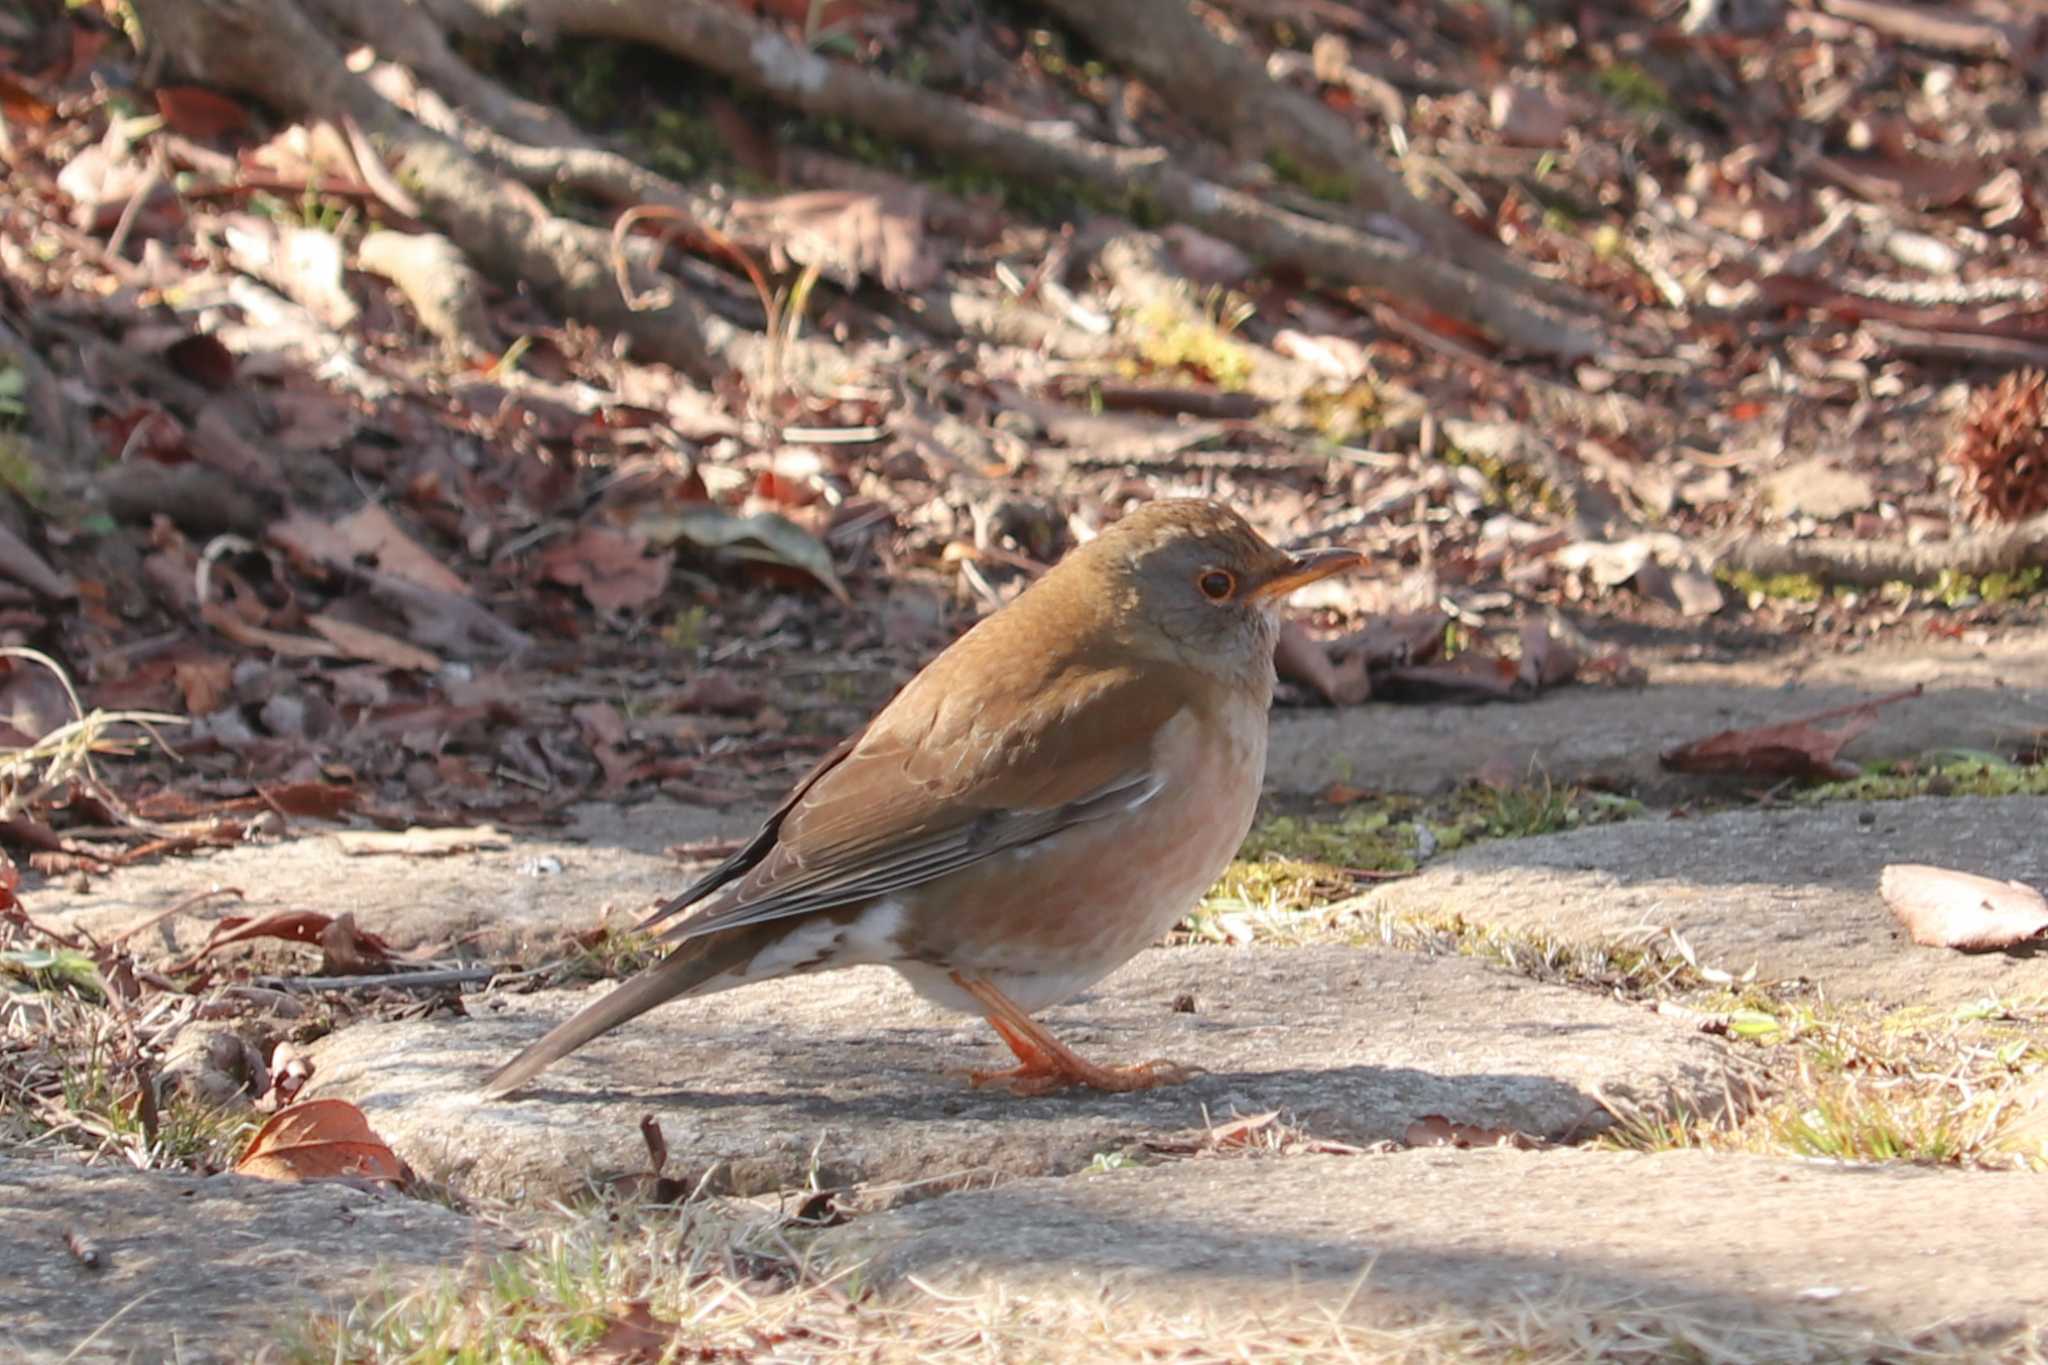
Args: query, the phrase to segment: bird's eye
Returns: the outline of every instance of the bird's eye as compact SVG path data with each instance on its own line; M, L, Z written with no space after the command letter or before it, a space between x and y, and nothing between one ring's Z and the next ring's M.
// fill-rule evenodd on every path
M1202 593L1213 601L1227 600L1234 593L1236 586L1236 578L1226 570L1210 569L1201 573L1197 580L1197 585Z

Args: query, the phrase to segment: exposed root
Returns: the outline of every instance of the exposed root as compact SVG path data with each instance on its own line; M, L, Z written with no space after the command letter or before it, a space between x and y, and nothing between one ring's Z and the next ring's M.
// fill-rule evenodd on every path
M1901 541L1817 540L1782 541L1749 536L1726 543L1712 557L1717 567L1768 577L1799 574L1846 586L1875 587L1891 582L1928 583L1949 572L1972 576L2012 572L2048 565L2048 515L2004 529L1968 535L1946 541L1912 544Z
M475 17L518 32L558 32L639 42L676 55L814 116L843 118L877 133L943 155L1002 167L1007 173L1047 183L1079 184L1108 198L1142 197L1165 216L1200 228L1270 261L1293 263L1311 274L1384 291L1485 329L1511 348L1570 359L1592 355L1606 344L1600 329L1417 249L1271 206L1256 197L1189 173L1160 148L1125 149L1062 132L820 56L789 41L779 30L727 7L690 0L436 0L437 11L454 16L466 2Z
M722 354L733 329L699 309L680 287L669 282L663 306L636 311L621 297L608 269L609 247L604 231L551 215L530 193L495 174L458 143L402 112L346 66L337 47L292 0L228 0L200 5L189 0L143 0L136 9L153 41L190 73L226 88L246 92L294 115L354 119L392 160L397 178L418 197L423 213L485 271L503 280L520 280L558 311L629 338L643 358L665 362L701 381L713 380L729 368ZM642 291L657 284L656 272L643 266Z

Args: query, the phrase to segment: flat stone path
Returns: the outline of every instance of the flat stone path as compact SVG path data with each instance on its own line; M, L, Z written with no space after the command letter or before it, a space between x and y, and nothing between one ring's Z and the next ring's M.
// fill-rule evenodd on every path
M892 1211L824 1232L813 1245L829 1265L863 1264L865 1282L904 1290L912 1276L938 1294L969 1294L997 1285L1013 1299L1112 1303L1136 1311L1301 1324L1333 1312L1375 1324L1427 1320L1549 1323L1573 1331L1574 1310L1691 1324L1703 1349L1675 1357L1731 1360L1864 1359L1858 1339L1928 1333L1927 1345L1998 1341L2026 1316L2048 1321L2048 1180L2028 1175L1963 1176L1904 1165L1859 1168L1693 1151L1643 1154L1581 1149L1522 1152L1413 1150L1386 1155L1208 1158L1156 1168L1017 1182ZM1833 1350L1789 1333L1826 1333Z
M2048 886L2048 796L1997 798L1939 798L1742 810L1689 819L1655 819L1478 846L1435 860L1415 877L1387 884L1359 901L1364 907L1406 917L1462 916L1469 923L1585 941L1641 939L1658 928L1678 931L1703 964L1741 975L1754 966L1762 983L1804 979L1836 998L1864 999L1883 1006L1956 1004L1989 996L2048 996L2048 956L2004 953L1967 954L1913 945L1876 892L1881 868L1889 862L1922 862Z
M1075 1093L1030 1099L970 1087L950 1069L1006 1067L1010 1057L983 1022L925 1006L887 969L867 968L774 982L665 1006L589 1045L510 1098L481 1100L472 1087L547 1027L609 987L502 999L494 1016L356 1026L314 1048L314 1094L351 1099L415 1169L472 1193L523 1199L572 1192L591 1173L643 1168L640 1116L662 1120L673 1174L694 1178L716 1167L710 1188L744 1194L805 1186L869 1186L868 1198L885 1203L1006 1177L1072 1172L1154 1136L1275 1109L1316 1135L1356 1144L1398 1138L1424 1114L1543 1137L1582 1139L1610 1125L1601 1101L1714 1108L1727 1087L1724 1047L1675 1021L1592 994L1531 982L1466 958L1429 958L1378 947L1224 947L1149 950L1089 996L1041 1015L1067 1043L1106 1062L1166 1057L1208 1070L1188 1084L1129 1095Z
M261 1347L281 1345L281 1327L323 1307L341 1309L380 1288L414 1288L439 1268L459 1266L467 1256L505 1251L510 1240L492 1227L432 1203L332 1183L290 1186L227 1174L205 1179L105 1166L85 1168L61 1160L0 1158L0 1362L176 1361L189 1365L250 1361ZM71 1248L75 1244L96 1259L89 1265Z

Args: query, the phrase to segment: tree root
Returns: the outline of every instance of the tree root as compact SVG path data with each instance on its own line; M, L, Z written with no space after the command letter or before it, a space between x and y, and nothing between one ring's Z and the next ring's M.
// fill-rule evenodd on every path
M434 12L448 20L516 32L555 32L640 42L689 61L812 115L843 118L887 137L1047 183L1077 183L1112 200L1141 195L1169 217L1201 228L1267 260L1293 263L1310 273L1387 292L1485 329L1512 348L1571 360L1594 354L1607 343L1600 329L1429 253L1287 211L1179 168L1162 148L1125 149L1058 131L817 55L734 9L697 0L428 0Z
M1506 289L1540 296L1585 314L1595 306L1576 290L1530 273L1498 245L1477 234L1449 214L1410 193L1398 175L1363 147L1351 124L1318 101L1273 79L1255 58L1215 36L1183 0L1040 0L1040 7L1051 10L1113 62L1129 68L1184 115L1227 145L1256 139L1255 153L1271 158L1286 157L1307 172L1345 185L1356 212L1389 216L1457 266Z
M2048 566L2048 515L2004 528L1974 533L1953 540L1911 544L1902 541L1818 540L1786 541L1747 536L1722 544L1708 556L1717 568L1765 576L1805 575L1828 583L1872 588L1891 582L1928 583L1949 572L1975 577Z
M501 179L456 142L410 118L347 68L338 49L292 0L140 0L136 10L153 42L189 73L203 80L251 95L294 115L352 119L394 159L397 178L417 196L422 212L486 272L503 280L521 280L557 311L629 338L642 358L670 364L701 382L710 382L728 369L722 354L733 333L729 325L702 312L679 287L643 266L635 289L661 288L662 305L636 310L622 297L609 269L610 243L604 231L553 216L529 193Z

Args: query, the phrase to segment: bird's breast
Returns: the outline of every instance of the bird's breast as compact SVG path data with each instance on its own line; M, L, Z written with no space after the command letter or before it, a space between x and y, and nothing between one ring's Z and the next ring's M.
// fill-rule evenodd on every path
M1266 714L1246 702L1215 708L1185 708L1156 732L1150 759L1162 783L1152 798L1133 808L1000 854L908 893L909 913L900 939L907 956L937 972L904 971L914 984L944 1004L936 984L948 970L985 976L1027 1009L1041 1008L1085 988L1158 939L1193 907L1235 854L1253 819L1263 778L1266 749Z

